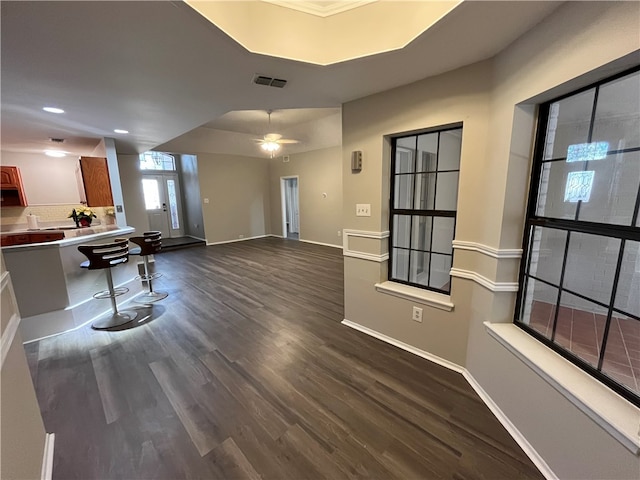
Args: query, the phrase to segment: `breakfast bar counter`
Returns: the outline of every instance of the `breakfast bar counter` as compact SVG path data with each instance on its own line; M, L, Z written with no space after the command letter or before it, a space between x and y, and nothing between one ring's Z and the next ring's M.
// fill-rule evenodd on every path
M130 237L135 230L131 227L119 227L115 225L108 225L84 228L63 229L65 238L53 241L1 247L6 266L10 274L22 320L21 328L24 340L27 341L66 331L89 321L111 306L108 302L93 299L93 294L105 288L106 283L104 271L83 269L79 265L87 259L78 249L78 245L107 243L117 238ZM128 262L113 269L114 285L119 286L132 282L138 273L136 262ZM143 289L139 284L132 284L129 290Z

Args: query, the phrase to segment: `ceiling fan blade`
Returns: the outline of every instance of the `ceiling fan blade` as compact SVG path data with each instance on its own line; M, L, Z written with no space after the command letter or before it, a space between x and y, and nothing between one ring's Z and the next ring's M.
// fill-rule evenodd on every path
M264 140L267 141L277 141L282 138L282 135L275 133L268 133L264 136Z
M288 139L280 139L276 142L282 144L295 144L300 142L298 140Z

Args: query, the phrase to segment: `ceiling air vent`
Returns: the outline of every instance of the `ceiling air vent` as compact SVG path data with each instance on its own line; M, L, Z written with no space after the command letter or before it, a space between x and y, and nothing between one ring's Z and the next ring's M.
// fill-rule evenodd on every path
M62 138L55 138L51 137L50 140L51 142L56 143L62 143L66 140Z
M262 85L270 86L278 88L283 88L287 84L287 80L274 78L261 75L255 75L253 81L255 84Z

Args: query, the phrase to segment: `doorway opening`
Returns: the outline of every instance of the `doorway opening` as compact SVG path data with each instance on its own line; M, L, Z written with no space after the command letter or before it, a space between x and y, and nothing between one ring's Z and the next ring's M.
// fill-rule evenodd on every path
M283 237L294 240L299 240L300 236L299 219L299 215L298 176L293 176L289 177L281 177L281 194L282 208L283 230Z
M185 232L182 215L180 184L174 156L169 154L158 152L147 152L141 155L140 167L143 173L142 184L145 204L150 230L162 232L162 238L175 238L184 236Z
M150 230L155 231L160 231L163 238L172 238L184 236L184 230L181 218L181 206L179 188L179 184L177 174L163 173L162 174L144 175L142 182L145 201L145 206L148 217Z

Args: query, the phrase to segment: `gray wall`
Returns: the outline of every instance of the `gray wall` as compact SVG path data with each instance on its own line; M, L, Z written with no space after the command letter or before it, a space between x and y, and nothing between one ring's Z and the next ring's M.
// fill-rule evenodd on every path
M209 244L272 234L282 235L280 177L298 175L300 179L299 187L301 239L325 244L341 246L342 240L338 232L342 230L342 160L340 146L327 149L292 155L289 163L282 163L281 159L270 159L201 152L196 155L181 154L179 163L184 201L183 208L187 235L205 239ZM149 229L148 218L145 210L137 155L118 155L118 163L128 224L141 232Z
M315 242L332 245L341 246L342 214L343 192L342 177L342 150L340 146L326 149L291 155L289 162L284 163L281 156L270 160L270 194L271 202L270 217L271 233L282 236L282 212L280 178L287 176L299 176L299 195L300 239Z
M145 207L141 180L142 176L139 166L139 155L118 155L118 164L120 175L120 179L127 221L127 225L135 228L135 234L139 235L150 229L148 217Z
M463 121L463 137L456 240L497 249L520 249L530 172L531 149L534 132L534 108L518 104L535 104L607 76L606 64L640 49L638 19L640 7L636 2L568 2L493 59L343 105L343 136L344 228L383 233L388 227L389 146L385 135ZM376 291L374 284L386 280L386 263L349 257L345 259L345 318L467 368L478 383L539 454L559 478L637 478L640 460L485 332L484 322L512 322L516 293L483 286L469 278L453 277L450 300L456 307L450 312L424 306L423 323L411 322L412 302ZM518 258L497 258L478 250L455 249L454 269L496 285L517 283ZM350 151L362 150L367 163L359 175L350 174ZM371 203L372 217L355 217L355 203ZM371 238L367 253L383 252L387 240ZM604 70L581 77L598 67Z
M268 221L270 209L269 170L269 163L267 159L220 154L198 153L197 157L200 191L203 201L203 216L207 243L214 243L266 235L272 232ZM210 203L205 203L203 199L208 199Z
M183 199L183 207L185 230L185 234L196 238L205 239L205 234L203 218L202 202L200 192L197 156L184 154L178 155L179 161L179 166L181 177L181 188Z

